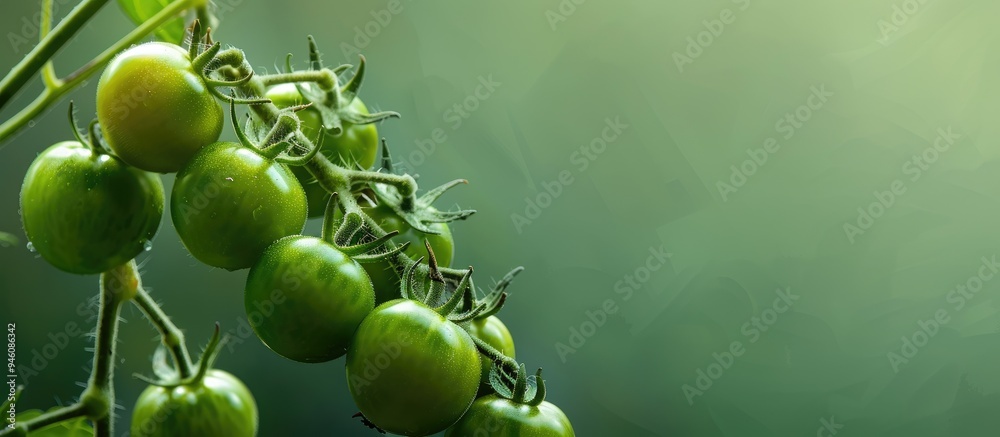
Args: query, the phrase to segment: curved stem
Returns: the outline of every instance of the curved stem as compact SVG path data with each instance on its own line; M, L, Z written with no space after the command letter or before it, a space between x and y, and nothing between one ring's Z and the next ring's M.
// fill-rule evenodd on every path
M321 89L328 90L334 89L336 85L336 76L332 70L326 69L320 70L311 70L297 71L289 73L279 73L261 76L261 82L264 86L268 87L280 84L289 83L312 82L316 83Z
M45 38L51 32L52 10L52 0L43 0L42 5L42 15L39 35L42 42ZM41 72L42 78L46 88L52 88L60 86L61 82L56 75L53 62L50 58L44 65Z
M159 305L155 302L144 288L140 286L137 290L134 302L148 319L160 333L162 342L170 353L177 367L181 379L189 378L193 373L189 353L187 349L183 332L172 322Z
M0 110L7 105L14 96L30 80L32 76L42 68L109 0L83 0L16 65L11 69L10 73L0 81Z
M0 150L4 147L4 141L26 125L50 106L58 101L66 94L80 85L114 58L118 53L139 42L166 21L174 18L178 13L195 5L203 4L206 0L178 0L173 2L136 28L79 69L61 79L58 87L48 88L27 106L0 126ZM13 69L12 72L0 82L0 108L9 101L9 96L5 98L3 92L16 83L7 81L17 73ZM67 17L48 35L52 38L71 17ZM94 0L85 0L71 15L85 4L98 2ZM42 64L53 56L53 52L43 59ZM21 83L17 89L25 84ZM38 70L39 65L32 73ZM29 54L27 60L33 55Z
M410 198L415 194L416 188L416 182L412 176L408 175L399 175L388 173L366 171L348 170L347 175L352 182L371 182L394 186L404 198Z

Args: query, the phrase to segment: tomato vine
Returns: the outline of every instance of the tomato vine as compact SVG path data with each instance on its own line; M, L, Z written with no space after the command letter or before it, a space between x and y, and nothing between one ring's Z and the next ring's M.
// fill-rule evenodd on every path
M496 316L506 301L508 287L522 268L514 269L482 296L473 279L473 268L451 268L453 243L446 224L472 216L474 209L440 210L432 205L445 192L467 181L458 179L422 193L414 176L395 171L386 139L378 143L374 124L400 115L390 111L370 113L358 97L367 69L363 55L357 65L324 66L315 39L308 37L308 69L294 70L289 54L284 71L266 75L254 71L243 50L214 41L206 25L214 22L207 0L173 0L153 12L128 10L139 26L75 72L59 79L51 58L108 0L83 0L64 20L50 28L52 0L43 0L41 42L0 81L0 109L39 72L46 88L36 99L0 126L0 145L40 113L100 69L107 67L98 90L98 122L90 124L90 141L83 140L72 122L78 148L89 147L80 159L119 165L132 174L156 178L149 199L136 204L163 202L157 172L178 172L171 196L173 224L188 250L203 263L232 270L250 268L245 295L247 313L271 300L293 301L271 320L250 323L262 341L281 356L300 362L325 362L347 354L346 370L352 393L366 425L408 435L428 435L456 426L449 433L472 432L485 421L503 434L522 435L574 435L561 410L544 401L546 389L540 371L531 377L513 357L513 338ZM234 376L212 368L219 345L224 341L217 324L211 342L198 360L193 362L183 334L142 286L136 262L130 259L151 234L110 235L86 220L77 220L90 235L77 246L92 247L95 241L117 243L125 250L97 258L111 265L79 266L48 245L37 246L44 259L60 269L77 274L100 273L100 302L92 374L77 403L34 416L0 432L0 436L25 435L57 423L88 419L96 436L113 436L115 348L121 307L131 301L159 332L162 343L153 358L153 377L139 377L151 385L139 399L131 430L144 435L218 435L223 428L232 436L256 435L258 414L250 392ZM177 67L186 75L185 101L208 97L195 119L208 119L206 133L187 146L162 140L154 154L129 149L130 136L149 134L129 128L156 124L156 117L171 118L189 108L170 108L176 113L164 115L163 105L178 105L168 99L150 103L152 123L129 120L130 126L116 126L106 107L119 90L109 83L133 80L154 68L160 76L149 87L167 87L164 69ZM172 35L163 29L183 12L192 16L187 50L167 42L132 46L151 34ZM218 143L216 99L228 103L238 143ZM379 382L356 377L385 352L407 363L391 368ZM28 228L44 196L26 188L21 202L34 201L22 216L29 239L61 242L67 238L35 238ZM296 289L276 295L278 277L312 262L311 277L298 279ZM232 212L253 215L254 225L232 234L214 227ZM324 142L339 143L352 131L367 142L351 150L324 149ZM308 216L324 216L321 238L299 235ZM447 390L408 393L406 383L420 383L426 379L439 380ZM218 423L201 424L194 419L201 403L211 404ZM125 52L119 59L170 62L126 68L109 61ZM222 207L245 204L246 210L217 210L202 198L209 189ZM399 412L399 407L438 404L440 410ZM67 218L48 213L40 225L54 227ZM299 340L302 331L316 332L322 324L325 332L305 343ZM330 282L354 294L327 297ZM535 416L549 416L559 427L545 430ZM387 268L392 280L379 282L370 274ZM213 378L233 395L211 392ZM194 397L175 398L172 389L190 390ZM304 183L320 194L307 201ZM149 420L157 413L170 416L159 424ZM447 368L436 365L444 355L452 357ZM174 134L191 123L159 134ZM160 220L155 207L146 216ZM217 177L224 173L247 177ZM361 264L381 266L362 270ZM0 233L0 241L14 238ZM246 118L236 108L246 107ZM338 324L322 323L335 317ZM49 160L44 153L35 162Z

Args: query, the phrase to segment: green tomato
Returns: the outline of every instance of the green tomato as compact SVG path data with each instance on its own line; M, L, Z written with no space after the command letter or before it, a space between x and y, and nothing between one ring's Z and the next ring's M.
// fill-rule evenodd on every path
M375 124L356 125L343 121L343 132L337 137L328 132L324 132L323 146L321 152L334 162L352 170L356 164L365 169L371 168L375 163L379 146L379 138ZM294 167L293 172L305 189L309 202L309 217L321 217L331 195L317 183L314 177L304 168ZM294 84L281 84L269 89L266 93L266 97L279 107L284 108L303 104L302 96ZM322 120L318 110L310 108L297 112L302 124L301 129L305 135L313 139L318 137L318 131L322 129ZM349 104L348 109L367 115L369 111L361 99L356 97Z
M500 319L495 316L490 316L486 318L473 320L469 325L468 331L472 336L481 340L488 344L510 358L515 358L515 350L513 338L505 325ZM482 396L493 392L489 382L489 375L493 365L493 361L484 355L481 355L482 367L482 373L480 386L478 396Z
M410 436L424 436L445 430L462 416L475 398L480 379L480 360L475 344L467 332L419 301L400 299L385 303L374 309L360 325L348 350L346 369L349 389L357 406L367 419L388 432Z
M279 240L270 246L251 269L247 281L245 297L245 305L250 325L265 345L278 354L295 361L313 363L329 361L344 355L357 328L365 317L374 307L374 294L370 280L361 266L334 246L318 238L302 236L293 236Z
M29 167L21 189L21 213L25 232L34 249L48 262L59 269L75 274L97 274L125 263L142 252L156 234L164 209L164 192L159 176L129 166L113 156L95 152L89 147L74 141L55 144L41 153Z
M386 231L400 231L393 241L398 244L410 243L405 252L410 258L416 260L423 256L425 265L428 257L424 242L424 238L429 242L440 267L450 267L454 256L454 240L447 223L437 223L430 225L431 229L439 231L440 235L427 234L413 228L388 207L381 205L363 209L368 215ZM400 298L400 279L387 261L368 263L363 265L372 281L376 295L376 304Z
M130 430L133 437L254 437L258 428L258 410L251 392L238 378L224 371L214 369L208 371L203 380L197 383L169 388L149 386L140 394L134 409Z
M178 173L171 195L171 214L173 223L184 244L194 257L208 265L229 270L236 270L251 267L269 245L281 238L300 233L306 222L306 198L299 183L285 166L262 156L255 151L236 143L219 142L205 147Z
M487 436L496 437L573 437L575 434L569 420L559 408L548 402L543 402L538 406L523 405L494 395L489 395L476 400L465 415L445 433L445 437Z
M109 63L97 85L97 115L106 140L116 155L129 164L144 170L165 173L179 171L199 149L218 140L224 121L223 111L199 73L195 72L187 52L173 43L151 42L132 47L121 53Z

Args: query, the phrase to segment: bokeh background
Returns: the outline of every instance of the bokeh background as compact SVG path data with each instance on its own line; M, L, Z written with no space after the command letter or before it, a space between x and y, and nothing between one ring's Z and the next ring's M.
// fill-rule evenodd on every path
M371 61L362 97L372 106L404 114L378 127L425 188L460 176L471 181L442 199L442 208L459 205L479 210L470 220L455 224L458 266L473 264L483 286L518 264L526 267L501 315L515 336L518 360L546 371L550 400L563 408L582 436L994 436L1000 428L1000 278L993 280L1000 243L1000 28L996 24L1000 3L987 0L854 0L821 2L792 0L420 2L405 0L355 2L218 0L223 22L215 37L245 50L256 67L272 72L290 51L302 66L308 34L315 35L328 63L354 62L354 47ZM17 322L19 358L24 364L70 321L88 326L86 303L96 290L98 279L61 273L27 250L17 211L19 186L30 161L47 145L70 138L63 101L0 150L0 229L20 236L19 244L0 249L0 322ZM253 336L222 352L218 365L245 380L260 403L262 436L374 435L355 421L341 360L319 365L296 364L271 353ZM233 331L244 319L242 289L246 275L208 268L191 258L166 219L150 252L142 255L144 281L197 348L207 341L214 321ZM21 405L40 408L73 399L87 374L89 339L80 335L31 379ZM134 308L124 312L118 387L122 433L142 384L128 375L146 372L158 338ZM56 58L60 73L75 68L133 27L113 3ZM28 32L39 1L1 1L0 26L5 39ZM93 116L94 81L72 94L84 120ZM7 69L28 49L0 43L0 68ZM8 117L40 90L35 83L0 118ZM454 105L466 107L459 124Z

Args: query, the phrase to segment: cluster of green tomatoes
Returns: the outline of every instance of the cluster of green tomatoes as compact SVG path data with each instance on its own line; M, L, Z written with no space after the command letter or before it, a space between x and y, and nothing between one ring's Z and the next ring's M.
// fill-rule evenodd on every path
M231 271L249 269L244 298L251 325L262 342L280 356L303 363L323 363L345 356L349 389L367 425L396 434L419 436L446 431L447 436L573 436L572 426L560 409L545 401L542 377L500 365L514 357L514 342L504 324L490 311L470 311L477 299L468 274L459 281L445 281L440 270L450 267L455 244L445 220L415 227L386 194L392 188L374 183L350 193L362 201L361 212L390 235L377 239L335 206L338 199L303 165L291 165L273 153L289 135L273 138L277 128L256 116L247 119L247 134L231 112L240 142L218 142L225 118L217 88L223 84L238 89L243 82L212 82L204 72L221 66L219 58L169 43L150 42L127 49L111 62L97 84L97 117L86 140L73 125L77 140L58 143L41 153L28 169L21 192L22 221L33 249L56 268L76 274L97 274L126 263L147 249L158 229L166 201L160 173L177 173L170 197L171 220L185 247L201 263ZM135 405L131 428L132 436L255 436L259 413L249 389L230 373L212 369L192 379L154 382L142 393ZM370 114L354 93L328 101L305 97L307 84L293 82L268 84L256 104L269 105L296 116L295 130L318 141L318 155L344 170L369 173L376 163L380 143L374 123L351 123ZM340 227L323 237L300 235L308 218L321 216ZM341 114L350 114L337 129L329 129L320 104ZM402 267L391 257L402 253L412 261ZM274 307L266 317L256 311L263 306ZM509 280L494 288L501 293Z

